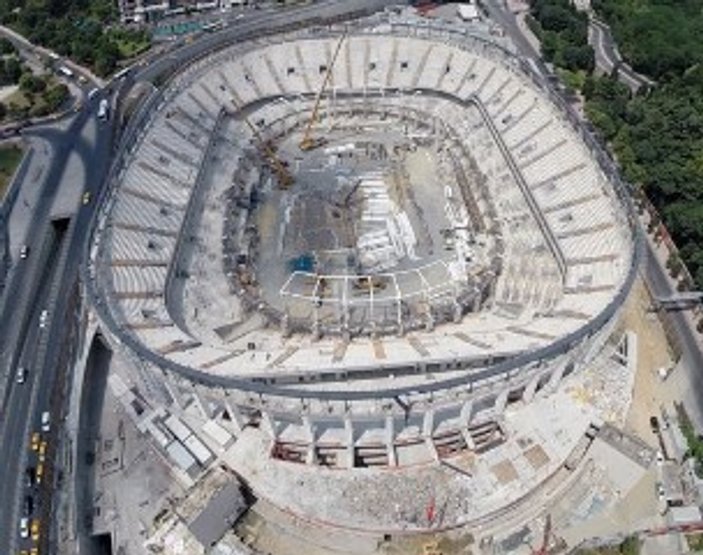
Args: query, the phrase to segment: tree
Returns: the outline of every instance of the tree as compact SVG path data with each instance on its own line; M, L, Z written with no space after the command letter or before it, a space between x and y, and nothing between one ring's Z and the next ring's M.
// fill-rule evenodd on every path
M44 79L40 77L27 72L20 77L19 84L20 89L24 92L31 93L38 93L43 91L46 87L46 83Z
M4 61L4 73L9 83L17 83L22 73L22 66L18 59L15 56L11 56Z
M9 55L15 53L15 48L13 44L8 40L4 38L0 38L0 55Z
M66 101L69 97L69 91L67 86L63 84L58 84L51 87L45 92L44 97L50 112L58 110Z

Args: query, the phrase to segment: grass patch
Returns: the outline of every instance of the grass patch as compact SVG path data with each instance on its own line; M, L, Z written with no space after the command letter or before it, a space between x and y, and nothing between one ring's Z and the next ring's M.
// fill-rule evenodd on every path
M150 47L150 42L147 40L135 40L124 38L119 38L115 40L121 59L128 59L139 55L147 51Z
M19 164L23 155L23 151L19 146L13 145L0 147L0 199L4 198L5 192L15 171Z

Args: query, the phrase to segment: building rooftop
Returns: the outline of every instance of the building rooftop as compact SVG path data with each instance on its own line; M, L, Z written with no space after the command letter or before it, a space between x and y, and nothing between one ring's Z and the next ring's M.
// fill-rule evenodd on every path
M210 547L219 541L229 528L231 528L247 509L248 505L237 482L228 482L226 485L213 494L205 507L189 525L189 530L204 547Z

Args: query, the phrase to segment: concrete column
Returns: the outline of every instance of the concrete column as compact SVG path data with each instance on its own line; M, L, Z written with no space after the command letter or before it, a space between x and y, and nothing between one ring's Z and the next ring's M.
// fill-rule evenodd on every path
M180 392L176 386L169 379L165 379L162 383L165 389L173 400L178 408L183 409L185 405L185 403Z
M423 420L423 436L426 438L431 438L434 430L434 409L430 408L424 413Z
M562 361L553 371L549 379L547 386L547 388L551 391L555 390L558 386L563 376L566 365L566 361Z
M537 375L528 383L523 393L523 401L527 403L531 402L534 397L539 381L541 375Z
M346 454L347 458L346 467L349 468L354 468L354 447L355 439L353 425L351 418L347 415L344 420L345 431L346 439Z
M201 390L198 386L194 386L192 391L193 395L193 400L196 406L201 413L205 419L210 419L215 415L211 408L208 400L203 394Z
M463 403L461 408L460 415L461 422L467 427L470 423L472 418L473 406L473 400L468 400Z
M392 415L388 414L385 421L385 432L386 446L388 454L388 465L392 467L397 467L397 458L394 445L395 430L394 429L394 421Z
M261 412L261 428L273 439L277 439L277 427L273 418L269 411L262 409Z
M225 422L234 431L236 435L240 434L247 422L236 404L232 403L228 397L224 397L224 403L225 409L231 420Z
M311 443L315 443L316 439L315 436L314 425L311 421L309 415L302 415L302 424L308 440Z
M498 395L495 402L494 407L494 411L496 415L502 414L507 404L509 390L505 389L500 393Z

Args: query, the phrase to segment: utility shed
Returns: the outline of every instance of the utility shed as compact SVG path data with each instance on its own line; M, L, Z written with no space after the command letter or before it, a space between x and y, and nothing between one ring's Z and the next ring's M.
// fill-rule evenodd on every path
M207 549L216 544L228 530L232 527L248 508L248 504L242 493L238 483L230 481L211 496L207 504L188 527L193 536Z

